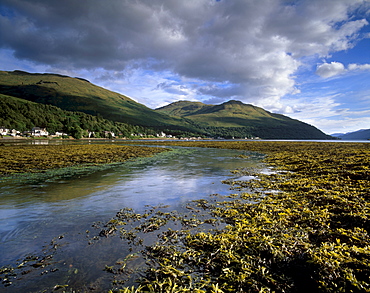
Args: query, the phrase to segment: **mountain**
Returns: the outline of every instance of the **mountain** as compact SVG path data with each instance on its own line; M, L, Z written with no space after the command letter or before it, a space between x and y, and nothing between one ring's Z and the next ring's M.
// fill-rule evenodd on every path
M0 71L0 93L6 95L16 97L43 104L53 105L64 110L82 112L93 115L99 115L109 120L160 129L168 129L198 132L194 126L182 118L169 116L153 110L143 105L138 103L126 96L116 93L95 85L84 79L55 74L49 74L29 73L22 71L14 71L12 72Z
M346 134L341 133L337 134L333 134L331 135L339 138L343 140L366 140L370 139L370 129L363 129L354 132L344 133Z
M209 105L198 102L181 101L156 109L156 111L176 117L186 118L192 121L207 132L222 133L227 132L231 133L234 132L239 137L253 137L257 136L263 138L272 139L276 138L283 139L327 139L332 138L315 127L305 123L280 114L275 114L258 107L249 104L245 104L239 101L232 100L219 105Z
M258 124L259 125L264 126L273 120L274 122L279 123L286 121L292 122L293 120L285 116L277 114L273 114L261 108L249 104L245 104L240 101L231 100L219 105L209 105L198 102L179 101L163 107L156 109L158 111L173 116L186 117L203 125L221 127L243 127L250 126L253 121L254 125Z
M55 118L55 124L48 123L45 113L38 112L44 125L60 125L67 121L72 129L84 128L88 124L83 121L95 120L75 113L85 113L101 119L128 124L126 125L113 126L120 131L131 129L131 124L155 131L163 131L168 134L187 136L202 136L232 138L258 137L269 139L327 139L331 137L312 126L279 114L273 114L261 108L245 104L239 101L232 100L219 105L208 105L198 102L180 101L158 109L154 110L136 102L128 97L97 86L84 79L55 74L28 73L23 71L0 71L0 99L5 100L5 97L11 97L15 100L7 100L7 107L13 107L11 111L12 115L1 120L4 125L0 126L18 124L24 128L28 125L40 123L34 114L42 108L22 103L17 98L40 104L55 106L65 111L75 112L70 119ZM17 116L15 109L21 107L25 117ZM26 117L30 107L37 110L32 110L32 121ZM57 111L48 107L47 111ZM56 114L63 116L68 114ZM109 122L103 122L108 126ZM98 128L95 122L94 127Z
M331 133L333 134L329 134L333 137L337 137L338 138L346 133Z

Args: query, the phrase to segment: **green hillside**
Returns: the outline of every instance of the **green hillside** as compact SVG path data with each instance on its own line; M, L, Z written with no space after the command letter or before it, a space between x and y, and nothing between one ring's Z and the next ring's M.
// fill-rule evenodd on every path
M29 73L21 71L5 72L7 71L0 71L0 93L7 95L16 97L39 103L53 105L65 110L72 111L78 111L93 115L100 115L107 119L115 121L161 129L178 129L186 131L195 131L194 127L181 118L172 117L155 111L123 95L108 90L95 85L84 79L76 78L55 74L49 74Z
M205 126L226 127L240 127L251 126L251 122L262 125L274 118L274 114L268 112L261 108L246 104L239 101L232 100L219 105L209 105L198 102L179 101L158 109L159 112L174 116L185 117L197 122ZM275 120L282 121L287 117L280 115L282 117L275 117Z
M0 94L0 126L9 129L15 129L21 132L29 131L34 127L46 127L49 133L62 132L67 133L77 138L84 136L88 136L87 130L94 133L94 137L106 137L105 132L111 132L125 137L129 137L134 134L156 135L156 130L128 124L120 122L115 122L105 119L100 116L95 116L80 112L75 112L63 110L55 106L36 103L22 99Z
M156 109L159 112L174 116L186 118L196 123L206 131L211 134L226 137L232 136L237 137L248 137L257 136L263 138L298 139L327 139L331 137L314 127L298 120L292 119L283 115L271 113L262 108L232 100L219 105L207 105L202 103L196 102L181 101L173 103L167 106Z

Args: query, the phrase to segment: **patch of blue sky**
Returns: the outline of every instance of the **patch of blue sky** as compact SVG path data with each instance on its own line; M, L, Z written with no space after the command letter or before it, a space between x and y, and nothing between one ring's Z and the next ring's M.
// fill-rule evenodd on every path
M7 18L12 19L13 19L17 16L15 12L15 11L4 5L0 4L0 15Z
M303 92L312 92L316 93L319 91L323 91L323 89L327 89L327 91L336 92L340 93L347 92L354 90L368 89L368 83L370 75L370 70L367 71L346 71L339 75L332 77L328 78L324 78L317 76L311 76L308 80L307 77L309 75L303 75L298 79L299 89ZM304 78L304 80L301 79Z
M26 60L16 58L14 55L14 51L10 49L4 48L0 48L0 58L1 70L7 71L20 70L29 72L33 73L40 72L45 72L45 68L48 67L43 65L38 65L34 62Z
M167 72L163 74L163 78L169 81L177 83L183 83L182 78L177 75L176 75L171 72Z
M327 62L332 62L334 61L343 63L346 67L350 64L370 64L370 36L369 34L369 38L365 38L360 41L351 49L344 51L337 52L332 54L331 57L327 58Z
M356 39L353 44L353 47L349 49L344 51L335 52L326 60L331 61L336 61L341 62L346 65L353 63L359 64L370 63L370 16L367 19L368 24L363 26L356 34ZM365 19L367 15L360 14L356 16L356 20L361 19Z

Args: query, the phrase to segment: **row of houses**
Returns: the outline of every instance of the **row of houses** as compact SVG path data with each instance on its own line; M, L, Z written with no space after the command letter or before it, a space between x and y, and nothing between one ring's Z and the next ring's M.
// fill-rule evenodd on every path
M15 137L22 136L45 137L50 136L52 137L69 136L67 133L60 132L56 132L52 134L49 133L46 128L37 127L33 127L31 131L25 131L22 133L19 131L15 129L8 129L4 127L0 127L0 136L10 136ZM110 137L114 138L115 136L114 132L109 131L105 131L104 133L106 137ZM87 131L89 139L90 138L95 137L95 132L93 132Z
M47 128L33 127L31 131L25 131L22 133L19 131L15 129L8 129L4 127L0 127L0 135L3 136L11 136L15 137L20 136L36 136L34 137L48 136L49 134L49 132L45 129ZM59 134L62 135L63 135L63 133Z
M7 136L18 137L22 136L45 137L54 137L69 136L68 134L60 132L58 132L51 134L48 132L46 128L38 127L33 127L31 131L25 131L22 133L19 131L15 129L8 129L4 127L0 127L0 136ZM115 138L116 136L115 132L109 131L104 131L104 137L109 138ZM167 135L163 132L157 134L157 137L164 138L176 138L171 135ZM96 133L88 130L86 130L88 138L92 138L96 137ZM137 134L131 134L132 137L146 137L146 135L144 134L139 133ZM119 134L120 137L123 134Z

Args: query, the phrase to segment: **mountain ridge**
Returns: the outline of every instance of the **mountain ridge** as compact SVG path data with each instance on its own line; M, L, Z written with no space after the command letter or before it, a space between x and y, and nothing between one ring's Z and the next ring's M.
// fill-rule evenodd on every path
M331 135L334 136L340 139L345 140L366 140L370 139L370 129L361 129L356 131L345 133L335 133Z
M280 114L271 113L261 108L238 101L233 100L217 105L209 105L199 102L179 101L158 109L153 110L144 105L138 103L126 96L100 87L82 78L74 78L63 75L44 73L29 73L22 71L0 71L0 93L6 95L48 105L52 105L68 111L76 111L104 118L113 121L148 127L174 135L183 134L188 134L212 137L236 138L257 137L269 139L326 139L331 138L318 129L305 123Z
M313 126L295 119L279 114L272 113L267 111L262 108L249 104L245 104L241 101L231 100L218 105L210 105L199 102L182 101L178 101L163 107L158 108L155 110L163 113L188 119L206 128L212 127L227 128L244 128L245 136L257 136L265 138L276 138L274 132L279 133L279 138L294 139L302 138L319 139L327 139L331 137Z

